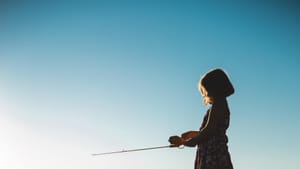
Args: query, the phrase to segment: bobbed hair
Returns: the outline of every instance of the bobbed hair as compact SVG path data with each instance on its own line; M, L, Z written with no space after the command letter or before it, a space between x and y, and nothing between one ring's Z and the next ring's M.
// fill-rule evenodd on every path
M207 90L207 95L213 97L227 97L233 94L234 93L234 89L233 86L225 72L221 69L217 68L219 69L214 69L205 74L200 80L199 85L200 85L205 88L206 92Z

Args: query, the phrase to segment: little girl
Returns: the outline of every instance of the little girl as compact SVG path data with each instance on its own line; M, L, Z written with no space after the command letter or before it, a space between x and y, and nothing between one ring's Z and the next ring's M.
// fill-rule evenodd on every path
M182 134L181 137L177 136L172 136L168 139L172 146L176 147L182 145L190 147L194 147L197 146L197 151L194 168L197 169L233 169L230 156L227 145L228 139L226 133L226 131L229 126L230 113L226 97L230 96L234 93L234 89L229 79L223 70L219 69L214 69L206 74L200 79L199 84L199 89L203 97L204 104L211 104L211 107L207 111L199 131L189 131Z

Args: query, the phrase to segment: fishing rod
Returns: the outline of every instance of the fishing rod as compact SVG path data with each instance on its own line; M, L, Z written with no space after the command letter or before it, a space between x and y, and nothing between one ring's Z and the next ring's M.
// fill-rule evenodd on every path
M98 153L92 154L92 156L96 156L107 155L112 154L125 153L138 151L151 150L155 149L170 148L176 147L181 148L185 147L183 146L178 146L180 147L172 145L168 145L166 146L150 147L144 148L134 149L126 150L116 151L110 152Z

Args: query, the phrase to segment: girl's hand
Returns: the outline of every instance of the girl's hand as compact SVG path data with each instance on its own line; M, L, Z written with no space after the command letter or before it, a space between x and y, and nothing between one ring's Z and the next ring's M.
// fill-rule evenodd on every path
M168 138L170 139L168 141L170 142L171 146L175 147L179 147L179 146L184 144L185 143L184 139L180 138L182 137L176 136L172 136Z

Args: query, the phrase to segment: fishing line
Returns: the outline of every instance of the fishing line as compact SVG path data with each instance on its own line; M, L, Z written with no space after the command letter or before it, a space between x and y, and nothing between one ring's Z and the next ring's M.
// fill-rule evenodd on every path
M114 151L110 152L98 153L92 154L92 156L97 156L106 155L113 154L124 153L133 152L140 151L151 150L158 149L169 148L173 148L178 146L171 145L167 145L167 146L150 147L145 148L133 149L128 150ZM181 149L185 147L183 146L179 146L180 147L177 147Z

